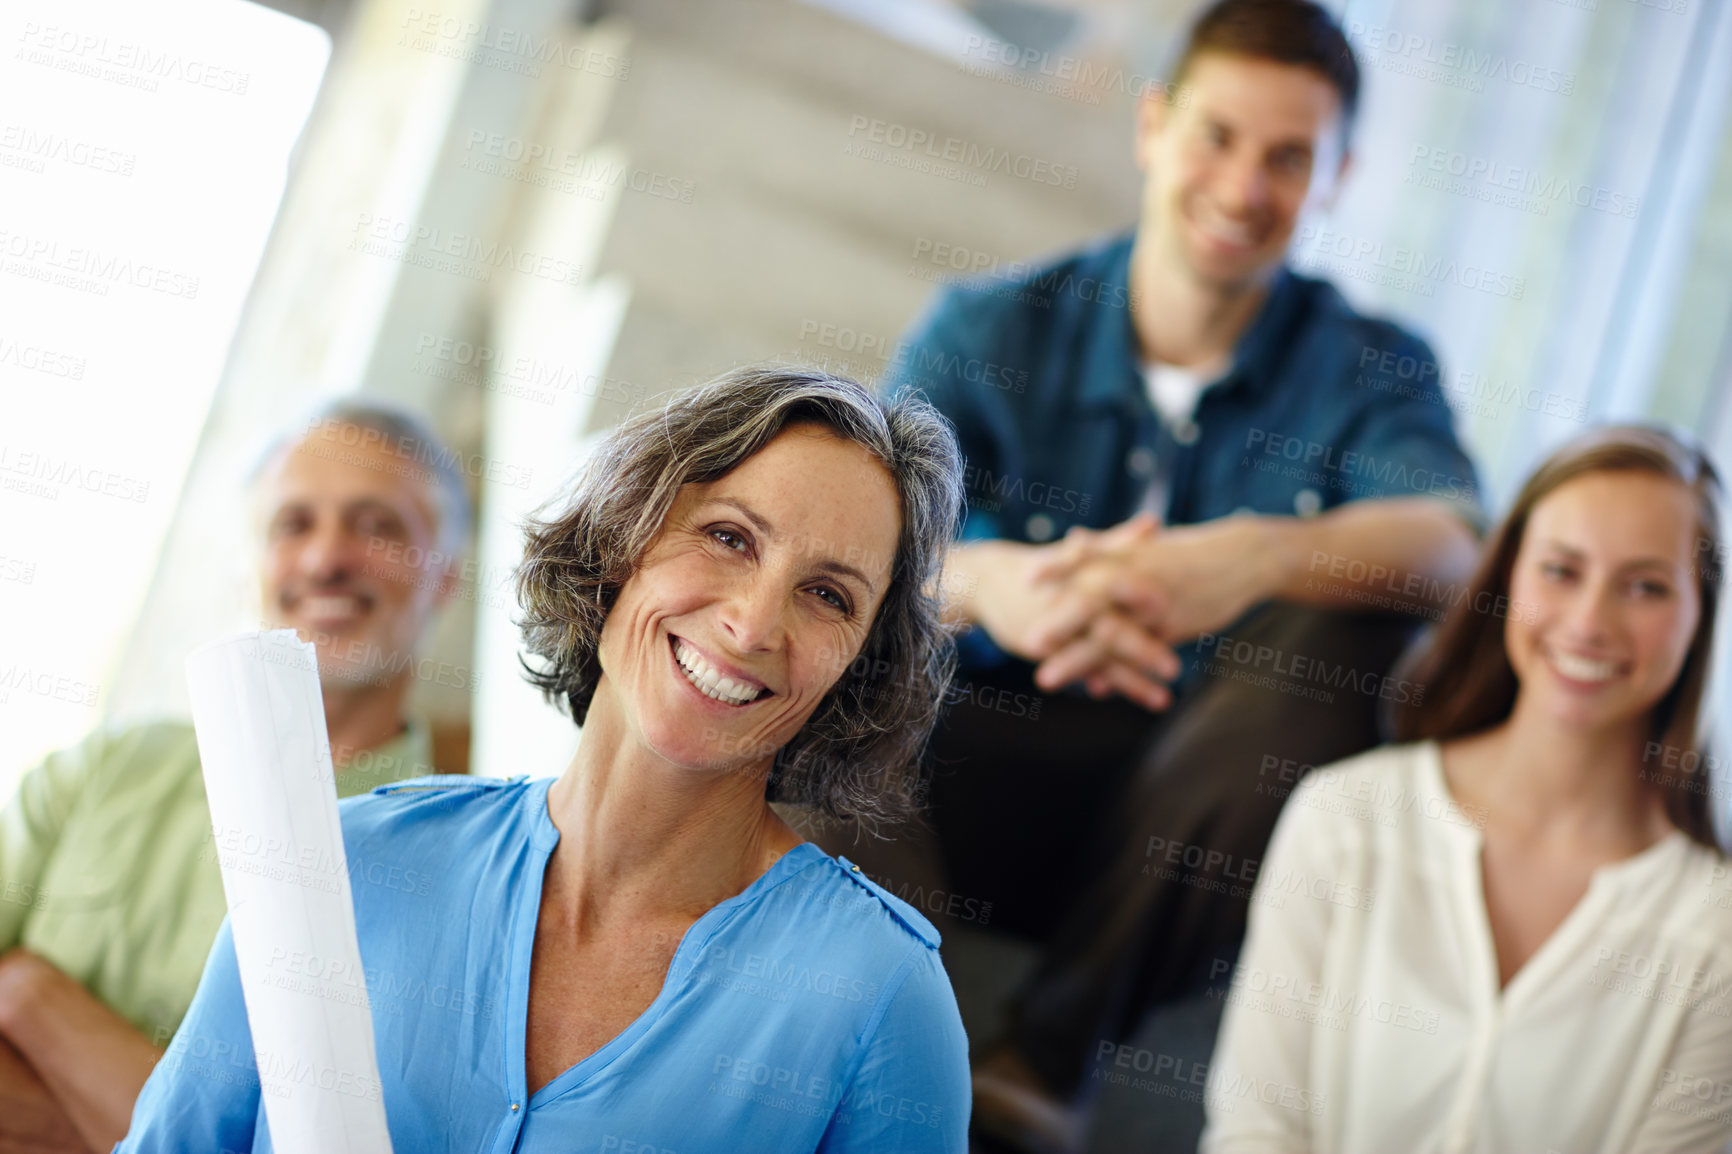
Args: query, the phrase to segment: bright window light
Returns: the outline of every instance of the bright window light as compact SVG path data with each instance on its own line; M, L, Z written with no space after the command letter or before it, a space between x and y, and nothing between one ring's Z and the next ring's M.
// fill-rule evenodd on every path
M239 0L16 0L0 9L0 37L7 59L0 76L0 374L0 735L0 791L47 752L78 740L101 720L107 682L139 611L282 193L289 161L330 57L330 39L317 27Z

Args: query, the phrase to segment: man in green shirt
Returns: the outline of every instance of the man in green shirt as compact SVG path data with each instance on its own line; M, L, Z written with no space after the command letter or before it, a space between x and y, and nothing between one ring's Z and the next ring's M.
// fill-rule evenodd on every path
M258 853L212 830L192 725L165 722L100 730L30 771L0 817L0 1150L106 1151L125 1134L137 1094L192 1000L212 941L226 910L218 862ZM411 416L370 401L338 402L271 448L254 478L263 618L271 628L293 628L316 648L339 797L434 771L428 732L404 712L411 681L427 665L413 656L435 610L452 594L471 515L460 461Z

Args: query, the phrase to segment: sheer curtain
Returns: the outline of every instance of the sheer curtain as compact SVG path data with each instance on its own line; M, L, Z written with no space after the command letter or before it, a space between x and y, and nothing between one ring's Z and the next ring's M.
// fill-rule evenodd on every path
M1357 304L1398 315L1430 335L1441 356L1464 435L1482 463L1488 502L1500 506L1538 458L1589 421L1654 417L1701 429L1722 409L1725 271L1720 272L1721 308L1704 314L1699 298L1714 279L1701 264L1707 248L1725 252L1729 94L1732 90L1732 18L1724 4L1687 0L1475 0L1351 0L1337 8L1363 61L1365 111L1355 139L1355 172L1334 212L1295 247L1299 264L1328 266Z

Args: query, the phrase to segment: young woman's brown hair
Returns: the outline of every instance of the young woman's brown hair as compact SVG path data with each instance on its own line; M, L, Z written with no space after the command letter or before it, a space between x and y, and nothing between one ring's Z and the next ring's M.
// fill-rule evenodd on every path
M1406 677L1425 687L1424 701L1398 709L1394 719L1398 740L1446 740L1482 731L1510 717L1519 685L1506 653L1504 629L1486 626L1520 610L1510 604L1511 573L1532 510L1544 498L1570 480L1596 472L1643 472L1674 480L1690 488L1698 499L1694 567L1700 598L1701 613L1684 662L1674 683L1652 710L1643 775L1663 792L1668 815L1675 825L1701 844L1716 848L1709 811L1708 761L1699 745L1699 713L1710 666L1722 544L1720 529L1721 482L1705 451L1680 434L1654 426L1624 425L1592 429L1560 447L1532 474L1488 542L1478 572Z

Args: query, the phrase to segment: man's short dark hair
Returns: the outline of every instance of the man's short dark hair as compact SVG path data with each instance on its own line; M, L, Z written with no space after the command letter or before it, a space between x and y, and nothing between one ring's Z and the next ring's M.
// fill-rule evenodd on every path
M1356 58L1342 28L1325 8L1309 0L1217 0L1198 17L1174 70L1173 83L1179 83L1198 56L1210 53L1237 55L1305 67L1322 75L1336 90L1341 103L1344 137L1351 128L1357 109L1360 75Z

